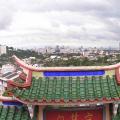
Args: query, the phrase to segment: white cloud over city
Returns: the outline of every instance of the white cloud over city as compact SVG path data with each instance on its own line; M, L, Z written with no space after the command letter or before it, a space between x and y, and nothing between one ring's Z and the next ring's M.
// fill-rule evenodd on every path
M82 45L86 47L88 46L107 47L117 47L120 40L120 11L119 7L120 1L118 0L0 0L0 44L5 44L10 46L19 47L28 47L56 45L76 46L80 46Z

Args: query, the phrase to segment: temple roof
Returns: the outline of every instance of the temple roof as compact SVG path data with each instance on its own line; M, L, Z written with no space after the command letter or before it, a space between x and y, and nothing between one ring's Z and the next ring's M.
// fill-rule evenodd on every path
M77 105L83 103L93 104L98 103L111 103L115 101L120 101L120 63L116 64L117 65L103 66L98 66L68 67L43 67L37 68L26 64L18 58L14 56L15 59L18 64L23 70L23 71L19 76L19 80L13 81L15 80L8 80L8 88L9 88L13 89L11 91L14 97L19 101L27 104L46 105L62 105L73 104Z
M43 104L46 103L49 105L50 104L58 103L59 104L64 103L62 104L73 103L77 103L75 104L84 103L96 103L100 102L104 103L105 102L110 102L108 103L115 101L120 100L120 87L117 83L114 75L112 76L107 76L93 76L85 77L87 76L77 77L43 77L36 79L37 78L32 78L32 83L30 87L24 89L18 88L13 88L12 90L13 94L18 100L23 101L27 103Z
M28 112L26 107L22 107L8 106L0 106L0 120L31 120L29 113L30 112Z

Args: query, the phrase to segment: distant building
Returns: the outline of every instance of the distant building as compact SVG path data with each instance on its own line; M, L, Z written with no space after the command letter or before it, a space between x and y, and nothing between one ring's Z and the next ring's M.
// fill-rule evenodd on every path
M11 80L18 78L20 73L19 71L17 72L9 72L5 73L0 76L0 95L4 92L6 87L7 87L7 82L9 79L13 79Z
M14 72L15 70L15 66L11 64L5 64L7 65L3 65L1 69L1 73L4 74L10 72Z
M60 53L60 49L58 45L57 45L55 49L55 53Z
M0 55L5 54L7 53L7 49L5 45L0 45Z
M119 52L120 50L120 41L119 43Z

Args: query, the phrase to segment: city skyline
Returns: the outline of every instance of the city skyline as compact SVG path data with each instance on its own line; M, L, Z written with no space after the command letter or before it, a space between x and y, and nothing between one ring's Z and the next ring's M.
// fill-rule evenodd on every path
M120 13L119 6L120 0L90 0L92 1L87 0L83 0L79 1L75 0L60 0L62 1L54 0L51 1L47 0L13 0L9 1L5 0L1 0L0 3L0 44L3 44L19 48L29 48L43 46L53 46L60 45L76 47L80 46L89 47L114 47L118 48L120 39L119 35L120 27L120 17L119 19Z

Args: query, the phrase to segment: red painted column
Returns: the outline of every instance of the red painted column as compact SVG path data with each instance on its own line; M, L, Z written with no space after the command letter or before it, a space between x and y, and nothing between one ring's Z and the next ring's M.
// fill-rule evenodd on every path
M39 106L38 115L38 116L37 120L43 120L43 111L45 106Z
M110 104L106 104L105 106L106 110L106 120L111 120L110 112L109 105Z

